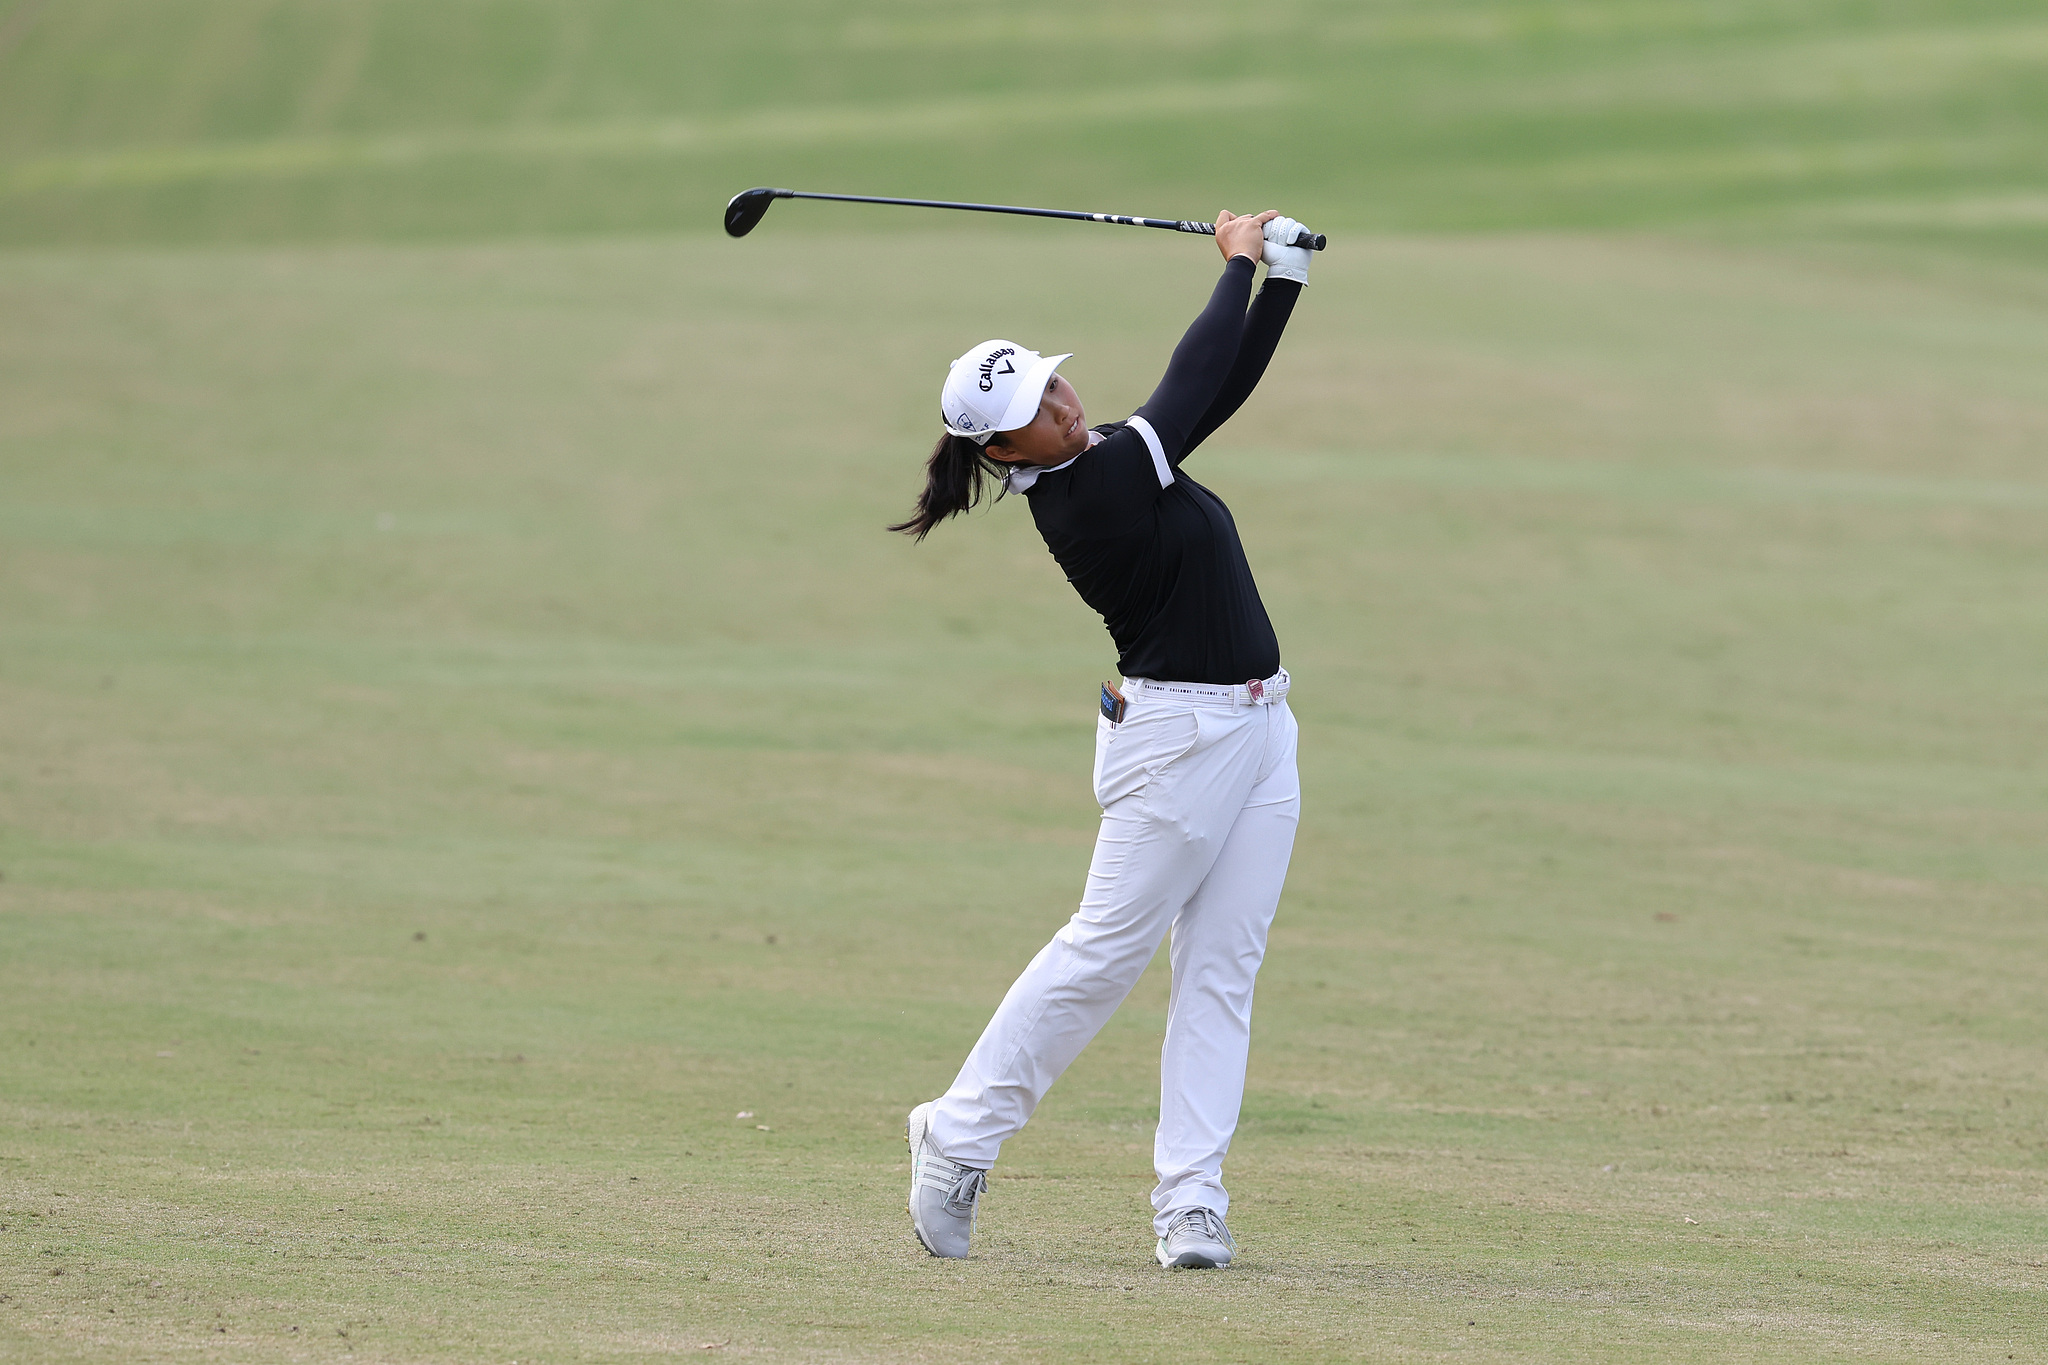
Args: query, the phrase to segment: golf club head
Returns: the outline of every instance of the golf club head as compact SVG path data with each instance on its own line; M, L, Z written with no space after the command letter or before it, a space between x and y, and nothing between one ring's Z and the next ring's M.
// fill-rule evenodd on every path
M758 224L776 197L791 197L791 191L769 188L753 188L736 195L730 200L725 210L724 223L726 232L734 238L744 237Z

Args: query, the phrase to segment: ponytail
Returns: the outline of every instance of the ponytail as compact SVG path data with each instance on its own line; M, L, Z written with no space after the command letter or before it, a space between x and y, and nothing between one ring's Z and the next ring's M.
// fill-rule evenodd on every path
M907 534L920 541L939 523L980 503L987 483L993 479L999 486L1010 467L988 456L984 447L972 440L946 432L939 438L927 463L927 484L919 495L914 513L905 521L888 527L889 531ZM991 436L991 444L1001 444L1001 432Z

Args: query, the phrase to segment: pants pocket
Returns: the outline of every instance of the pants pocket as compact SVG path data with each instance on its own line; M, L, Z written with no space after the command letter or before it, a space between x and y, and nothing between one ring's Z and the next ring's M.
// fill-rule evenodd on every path
M1134 706L1127 720L1116 726L1099 717L1093 780L1094 793L1103 809L1144 789L1165 768L1191 751L1201 737L1198 717L1190 710Z

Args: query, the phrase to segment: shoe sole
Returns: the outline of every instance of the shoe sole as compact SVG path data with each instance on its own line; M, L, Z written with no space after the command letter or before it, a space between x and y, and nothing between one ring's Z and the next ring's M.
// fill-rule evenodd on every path
M1204 1256L1194 1252L1183 1252L1178 1258L1167 1258L1163 1241L1155 1247L1155 1258L1163 1269L1214 1269L1228 1267L1231 1258L1227 1255L1219 1259Z

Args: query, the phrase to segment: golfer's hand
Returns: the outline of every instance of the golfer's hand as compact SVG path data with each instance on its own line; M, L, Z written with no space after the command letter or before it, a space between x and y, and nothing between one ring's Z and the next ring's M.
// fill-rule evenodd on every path
M1290 280L1305 287L1308 281L1308 270L1313 258L1312 249L1291 245L1305 230L1299 222L1281 215L1272 219L1264 228L1263 258L1268 267L1269 278Z
M1238 255L1246 255L1256 262L1262 258L1264 224L1279 216L1277 210L1249 216L1239 216L1225 210L1219 212L1216 222L1216 238L1219 248L1226 260Z

